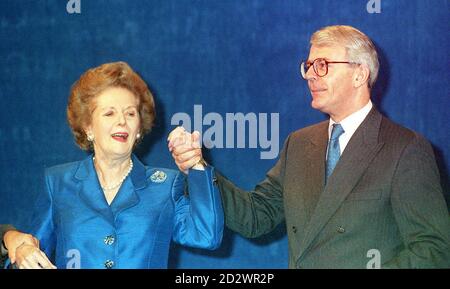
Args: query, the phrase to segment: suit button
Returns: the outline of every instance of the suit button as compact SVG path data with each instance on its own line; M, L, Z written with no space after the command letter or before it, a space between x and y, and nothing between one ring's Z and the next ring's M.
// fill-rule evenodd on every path
M337 232L340 233L344 233L345 232L345 228L341 226L340 225L337 229Z
M110 260L106 260L108 261L105 261L104 265L106 269L109 269L113 268L114 264L114 261Z
M292 226L292 231L295 233L297 233L297 227L296 226Z
M217 177L213 177L212 182L213 180L213 184L217 186L218 182L218 181Z
M104 238L104 243L107 245L112 245L115 241L115 237L113 235L109 235Z

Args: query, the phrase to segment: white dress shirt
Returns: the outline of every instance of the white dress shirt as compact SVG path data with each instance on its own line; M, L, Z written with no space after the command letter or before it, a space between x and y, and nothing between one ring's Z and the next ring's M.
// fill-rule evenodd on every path
M340 152L341 156L343 152L349 141L354 133L367 116L372 108L373 105L370 99L369 101L364 107L357 111L353 113L338 123L340 123L344 131L339 138ZM329 133L328 137L328 141L330 140L332 129L332 125L337 123L330 118L328 132Z

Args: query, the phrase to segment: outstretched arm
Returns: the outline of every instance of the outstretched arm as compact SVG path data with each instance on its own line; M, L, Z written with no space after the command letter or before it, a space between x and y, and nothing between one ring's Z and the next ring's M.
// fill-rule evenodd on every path
M224 221L223 210L219 192L216 185L213 184L214 168L209 166L203 170L192 170L187 177L187 191L185 194L186 180L183 174L179 173L174 182L172 190L172 195L175 208L174 233L173 239L178 243L188 246L209 249L217 249L220 245L222 240Z

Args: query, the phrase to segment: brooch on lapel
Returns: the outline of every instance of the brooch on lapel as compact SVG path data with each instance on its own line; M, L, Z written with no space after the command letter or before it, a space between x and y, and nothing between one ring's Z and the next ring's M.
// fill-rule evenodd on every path
M157 183L161 183L165 181L167 177L166 173L163 173L165 172L157 170L159 171L157 171L151 175L150 180L153 182Z

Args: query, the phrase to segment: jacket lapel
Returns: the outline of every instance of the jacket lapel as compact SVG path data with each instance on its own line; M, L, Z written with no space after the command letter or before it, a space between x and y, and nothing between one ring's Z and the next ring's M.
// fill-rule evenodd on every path
M76 172L75 173L74 178L79 181L79 189L78 194L81 200L88 206L93 210L97 212L107 220L112 223L113 217L110 207L107 203L100 185L97 177L92 158L92 154L89 157L82 161L80 163Z
M354 134L347 145L333 173L330 177L320 197L310 221L305 230L305 236L301 245L303 255L326 224L339 208L347 196L357 184L360 178L372 160L384 144L378 142L378 137L382 116L374 107L369 114ZM320 163L325 163L325 154L323 154L321 159ZM325 169L323 165L323 176Z
M118 193L115 198L111 204L111 210L116 218L121 212L134 206L139 203L139 197L136 191L141 189L146 186L146 174L145 167L133 154L132 158L133 162L133 168L129 176L122 185Z
M136 191L145 187L146 185L146 181L145 166L132 154L133 165L133 169L129 176L122 185L111 205L107 204L104 194L100 186L91 155L81 162L74 176L79 182L79 189L78 194L81 200L92 209L97 212L107 220L112 223L115 217L122 211L134 206L140 201Z
M299 184L299 188L303 186L308 189L304 190L303 198L305 213L305 222L308 224L320 195L324 188L325 172L325 157L327 145L328 125L328 121L324 121L318 128L315 135L310 138L310 142L306 148L307 154L307 158L306 167L302 170L307 173L306 184Z

